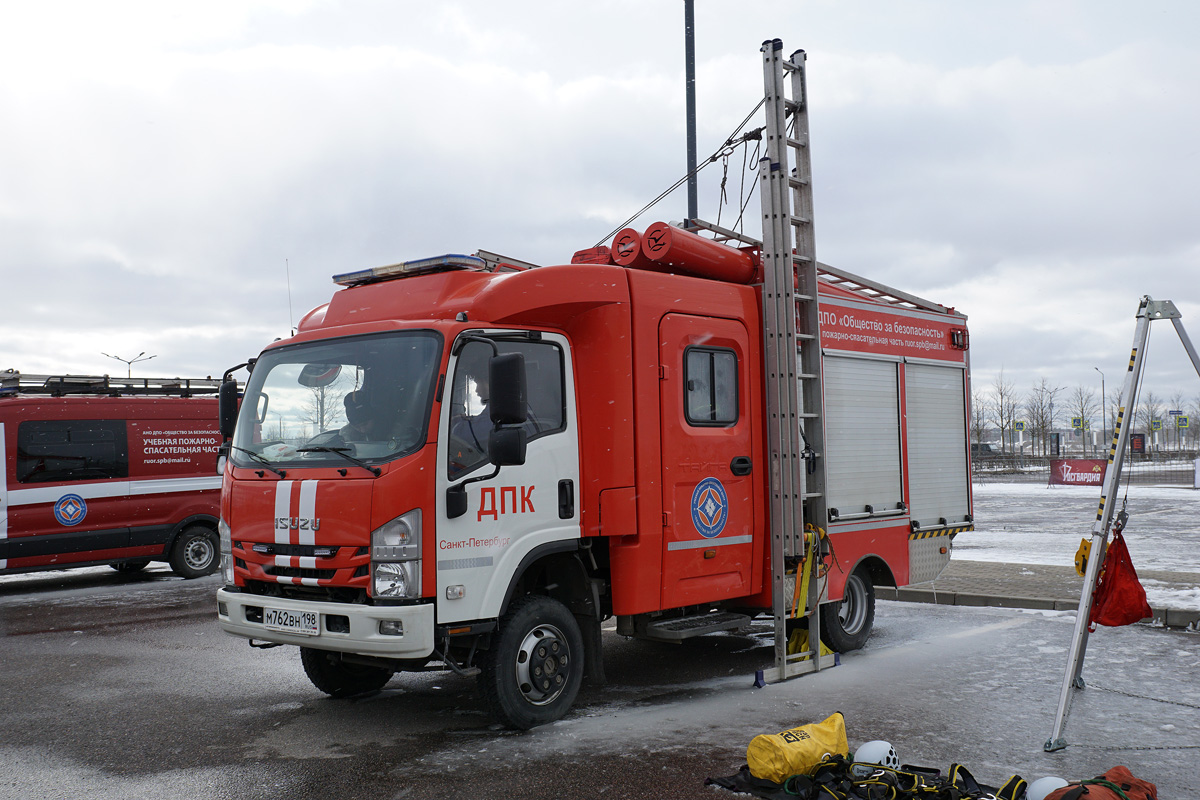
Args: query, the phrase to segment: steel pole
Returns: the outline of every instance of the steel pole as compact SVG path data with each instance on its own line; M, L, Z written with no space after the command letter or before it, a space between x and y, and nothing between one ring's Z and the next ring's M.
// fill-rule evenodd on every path
M687 217L689 221L698 218L697 148L695 81L695 40L694 17L694 0L684 0L685 24L686 129L688 205Z

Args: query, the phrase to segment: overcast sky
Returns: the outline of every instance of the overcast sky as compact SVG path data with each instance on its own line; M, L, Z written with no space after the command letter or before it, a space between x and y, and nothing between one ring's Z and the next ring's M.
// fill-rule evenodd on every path
M260 0L57 2L7 4L0 21L0 367L31 373L125 373L126 366L100 354L156 356L133 367L135 376L215 376L288 331L307 310L329 299L332 274L441 253L487 249L537 263L561 263L596 241L685 173L683 0L517 2ZM1200 342L1200 42L1200 3L1088 0L854 2L850 0L696 0L699 150L714 151L762 97L761 41L777 37L808 53L818 258L968 313L975 385L987 389L999 371L1021 391L1040 380L1099 389L1102 369L1110 396L1120 388L1140 295L1174 300ZM1157 323L1148 367L1152 389L1200 397L1200 383L1168 322ZM736 212L743 156L729 160L729 206L719 209L720 163L702 173L699 215L727 223ZM687 215L682 189L636 222L637 228Z

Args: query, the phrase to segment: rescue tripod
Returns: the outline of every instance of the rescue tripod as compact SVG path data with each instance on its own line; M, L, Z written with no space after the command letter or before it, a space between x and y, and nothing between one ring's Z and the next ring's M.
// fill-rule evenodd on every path
M1043 749L1048 753L1068 747L1063 735L1073 690L1086 688L1082 676L1083 662L1087 644L1089 620L1096 584L1104 558L1113 516L1113 501L1118 492L1125 452L1129 437L1128 416L1132 416L1142 371L1151 322L1163 319L1171 320L1199 376L1200 359L1181 322L1181 315L1171 301L1155 301L1146 295L1140 301L1131 355L1121 394L1097 516L1092 528L1089 556L1053 730Z

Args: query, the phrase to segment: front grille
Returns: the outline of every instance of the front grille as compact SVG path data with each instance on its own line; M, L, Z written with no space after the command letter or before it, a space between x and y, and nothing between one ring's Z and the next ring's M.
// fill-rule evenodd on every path
M336 575L336 570L332 569L309 569L296 567L274 566L268 566L263 569L265 573L272 576L294 578L325 579L331 579Z
M276 543L260 543L238 542L240 549L252 551L261 555L304 557L333 558L338 555L339 548L335 547Z
M250 580L245 582L244 591L248 593L261 596L352 604L368 604L366 589L330 586L303 586Z

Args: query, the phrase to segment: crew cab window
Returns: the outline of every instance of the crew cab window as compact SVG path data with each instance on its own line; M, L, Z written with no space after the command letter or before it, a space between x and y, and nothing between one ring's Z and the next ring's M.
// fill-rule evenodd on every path
M691 347L685 353L685 417L691 426L726 426L736 423L739 415L738 402L738 372L736 355L732 350L713 348Z
M22 422L18 428L18 450L16 464L17 480L21 483L91 480L128 477L129 471L126 426L124 420L57 420Z
M451 482L488 463L488 439L493 428L488 409L489 390L488 363L493 354L492 347L483 342L468 342L459 353L451 386L447 475ZM524 426L528 442L565 430L565 397L562 350L551 343L495 339L498 354L519 353L524 356L526 375L527 420Z

